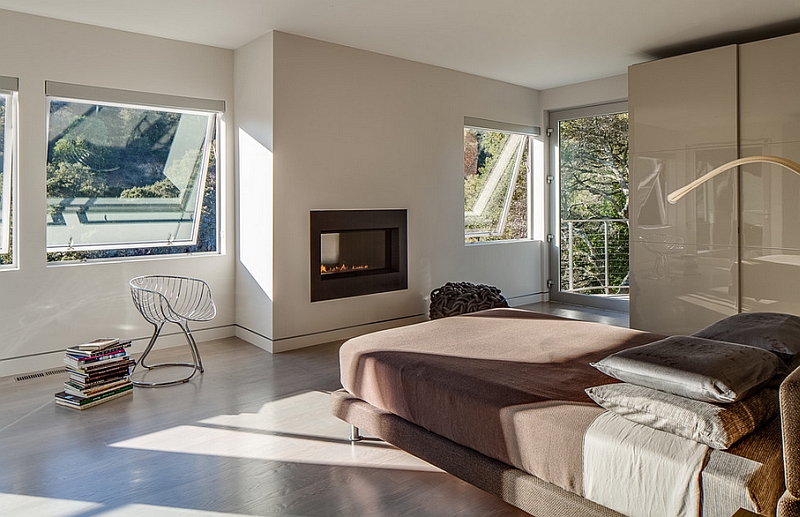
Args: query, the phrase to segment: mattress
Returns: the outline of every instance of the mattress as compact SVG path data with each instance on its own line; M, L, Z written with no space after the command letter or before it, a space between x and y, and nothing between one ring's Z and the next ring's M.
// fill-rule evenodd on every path
M349 340L340 351L342 386L351 394L380 409L396 415L431 432L528 473L568 491L583 496L583 440L586 429L604 410L589 399L583 389L613 381L589 365L616 351L661 339L660 335L512 309L495 309L487 311L379 332ZM774 447L774 435L760 442L759 457L752 459L734 451L714 451L708 462L712 474L702 476L703 489L716 490L723 495L713 505L725 511L734 495L741 506L756 509L774 504L781 491L772 487L758 489L759 479L772 476L773 463L780 460L780 446Z

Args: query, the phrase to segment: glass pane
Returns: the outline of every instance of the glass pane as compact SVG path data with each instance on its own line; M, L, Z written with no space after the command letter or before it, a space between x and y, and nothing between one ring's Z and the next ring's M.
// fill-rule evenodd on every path
M471 128L464 128L464 198L465 242L470 243L497 240L527 239L529 224L528 180L530 159L529 136Z
M8 264L12 263L11 248L11 234L12 180L13 127L12 129L13 115L11 111L11 95L3 93L0 97L0 264Z
M48 126L47 201L47 251L93 250L194 244L196 240L214 121L214 114L171 111L51 99Z
M628 113L621 113L559 121L560 229L560 290L582 294L627 296L629 264L628 188Z

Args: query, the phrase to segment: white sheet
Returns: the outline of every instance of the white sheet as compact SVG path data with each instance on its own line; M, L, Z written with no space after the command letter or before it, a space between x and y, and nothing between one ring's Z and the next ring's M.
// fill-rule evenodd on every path
M584 438L583 457L583 485L584 497L630 517L697 517L701 515L701 489L700 474L709 450L708 446L682 438L629 421L613 413L606 411L597 417L589 427Z

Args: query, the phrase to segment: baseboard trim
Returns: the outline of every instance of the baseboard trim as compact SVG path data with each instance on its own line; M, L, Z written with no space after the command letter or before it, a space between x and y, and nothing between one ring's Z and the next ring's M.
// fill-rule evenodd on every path
M532 294L519 296L507 298L506 299L510 307L516 307L529 304L536 303L540 303L548 300L548 293L536 293Z
M427 314L420 314L410 316L363 324L325 331L284 338L273 339L241 326L236 325L235 336L272 353L279 353L329 342L348 339L361 335L381 330L418 323L428 319Z
M0 377L13 376L50 369L63 366L64 350L57 350L33 355L4 359L0 359ZM235 326L231 324L203 329L192 329L192 333L198 343L208 341L230 337L235 335ZM181 330L173 332L162 332L156 345L157 349L174 347L186 344L185 338ZM143 352L151 336L131 338L132 343L128 352L135 355Z

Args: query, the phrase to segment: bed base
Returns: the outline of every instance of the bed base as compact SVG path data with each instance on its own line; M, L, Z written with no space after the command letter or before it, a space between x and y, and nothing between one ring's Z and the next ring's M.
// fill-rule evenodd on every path
M383 410L377 408L343 390L337 390L331 397L333 415L351 424L351 441L354 436L360 437L360 429L404 450L489 493L536 517L625 517L619 513L590 501L527 473L455 443Z

